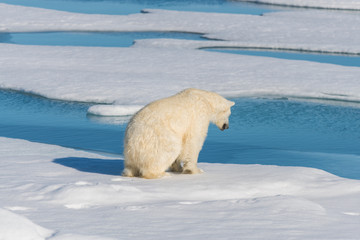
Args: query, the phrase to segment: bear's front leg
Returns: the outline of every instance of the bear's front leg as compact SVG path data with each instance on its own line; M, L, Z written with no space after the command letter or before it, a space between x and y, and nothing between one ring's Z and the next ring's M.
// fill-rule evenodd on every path
M198 168L196 163L191 162L187 162L185 163L184 164L184 165L182 173L185 174L199 174L205 172L202 169Z
M187 174L195 174L201 173L205 172L197 167L198 157L203 145L205 139L207 134L208 123L204 125L200 124L203 121L197 121L192 127L189 131L190 133L184 136L183 141L182 149L179 158L183 163L183 169L182 173Z
M197 167L198 156L201 149L201 146L196 148L194 148L194 145L190 145L190 144L186 146L185 145L183 151L180 157L183 163L182 173L185 174L197 174L205 172Z

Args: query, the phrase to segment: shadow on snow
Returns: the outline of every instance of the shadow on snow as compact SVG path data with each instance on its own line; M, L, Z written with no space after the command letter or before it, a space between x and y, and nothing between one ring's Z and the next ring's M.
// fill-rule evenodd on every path
M124 167L124 161L119 159L114 160L106 159L90 158L72 157L69 157L65 158L59 158L54 160L53 162L61 165L75 169L82 172L95 173L107 175L117 175L117 176L121 175L121 173Z

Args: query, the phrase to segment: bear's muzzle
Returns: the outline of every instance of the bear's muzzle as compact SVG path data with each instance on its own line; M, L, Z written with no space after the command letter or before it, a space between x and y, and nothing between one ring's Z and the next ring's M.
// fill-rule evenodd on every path
M229 128L229 124L225 123L224 123L221 129L221 131L222 131Z

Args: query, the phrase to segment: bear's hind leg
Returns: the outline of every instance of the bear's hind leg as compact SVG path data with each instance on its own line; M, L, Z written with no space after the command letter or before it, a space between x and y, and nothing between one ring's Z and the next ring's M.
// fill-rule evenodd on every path
M171 172L175 172L180 173L183 171L183 167L181 165L181 161L180 159L176 159L172 164L169 169Z
M126 166L122 173L122 176L127 177L138 177L140 175L139 170L132 167L127 166L127 168Z

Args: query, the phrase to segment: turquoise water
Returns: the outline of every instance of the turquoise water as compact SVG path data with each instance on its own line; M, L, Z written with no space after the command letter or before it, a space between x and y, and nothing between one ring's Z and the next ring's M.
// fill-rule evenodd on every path
M26 32L24 33L8 33L0 34L0 42L27 45L39 45L62 46L87 46L110 47L130 47L136 39L170 38L175 39L200 40L205 40L201 34L177 32Z
M283 99L278 100L272 99L255 99L237 99L231 115L230 127L229 131L218 133L214 127L209 133L208 139L201 154L201 161L232 163L261 164L287 166L301 166L322 169L336 175L349 178L360 179L360 103L353 104L340 102L329 103L296 101Z
M233 1L219 0L0 0L0 2L4 3L43 8L80 13L101 14L110 14L123 15L137 13L144 9L164 9L168 10L191 11L206 12L229 13L236 13L258 15L263 13L276 11L280 7L260 6L253 4Z
M87 110L90 105L85 103L79 103L56 101L10 91L6 91L0 90L0 136L24 139L37 142L53 144L67 147L91 150L95 150L113 153L120 153L122 146L122 137L125 126L124 127L105 124L99 124L91 120L86 117Z
M302 102L284 99L280 100L252 98L232 99L236 102L230 120L230 129L223 132L219 131L215 126L210 127L209 134L199 158L200 162L250 164L264 164L288 166L302 166L319 168L340 176L349 178L360 179L360 104L338 106L313 102ZM2 114L0 120L0 136L24 139L37 142L53 144L68 147L117 154L121 154L123 150L123 139L126 123L120 124L105 124L117 119L106 117L93 119L87 116L87 110L90 105L85 103L76 103L51 100L9 91L0 91L0 110Z

